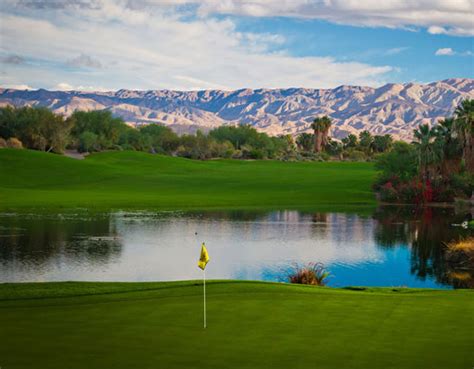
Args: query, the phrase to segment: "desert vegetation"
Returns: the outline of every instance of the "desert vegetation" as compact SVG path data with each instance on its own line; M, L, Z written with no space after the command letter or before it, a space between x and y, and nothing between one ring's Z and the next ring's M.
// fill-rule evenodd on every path
M305 265L295 265L290 272L288 278L290 283L297 284L305 284L319 286L325 286L330 273L322 263L317 262L313 262Z
M474 237L470 237L464 238L457 241L453 241L446 244L446 253L447 275L455 287L462 288L474 288Z
M376 167L381 173L375 184L375 188L383 201L405 203L451 202L458 198L470 198L474 189L474 100L464 100L456 109L453 117L449 117L442 120L435 126L421 125L414 133L414 139L411 144L399 142L395 143L392 150L379 156L376 160Z
M81 152L98 152L108 150L132 150L163 154L203 160L214 158L295 160L345 160L364 161L372 158L378 153L389 151L393 141L390 135L373 136L367 131L363 131L359 136L351 135L341 141L330 138L331 118L324 116L315 118L312 127L315 134L303 133L296 137L290 135L270 136L247 125L233 126L222 126L212 130L206 134L200 131L193 134L178 135L168 127L157 124L142 125L137 128L129 126L120 118L116 118L107 110L83 112L77 111L67 118L40 107L28 107L16 108L8 106L0 109L0 143L0 147L24 147L35 150L57 153L63 153L67 148Z

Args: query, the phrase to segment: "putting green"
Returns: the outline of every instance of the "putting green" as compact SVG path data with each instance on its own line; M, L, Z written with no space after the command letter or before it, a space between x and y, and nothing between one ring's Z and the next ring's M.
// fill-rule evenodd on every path
M474 324L474 291L458 291L373 288L361 291L335 289L257 282L216 281L208 283L208 329L202 328L202 287L198 281L160 283L79 283L0 284L0 366L7 369L36 368L60 369L127 368L331 368L470 368L474 362L473 340Z

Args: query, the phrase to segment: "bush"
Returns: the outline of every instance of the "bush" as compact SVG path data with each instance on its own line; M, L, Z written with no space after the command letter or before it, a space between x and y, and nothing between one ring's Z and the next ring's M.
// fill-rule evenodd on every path
M367 160L367 156L365 152L359 150L351 149L344 154L344 159L346 159L352 161L365 161Z
M0 148L6 148L7 146L7 144L6 140L1 137L0 138Z
M414 180L413 181L401 183L398 187L398 197L401 202L406 203L410 203L419 204L424 202L423 189L423 185L420 181Z
M391 202L396 202L398 199L398 193L392 182L390 182L390 181L379 187L380 193L380 198L382 201Z
M87 131L86 131L79 135L79 144L78 151L81 152L88 152L99 151L100 147L98 140L99 137L95 133Z
M306 284L313 285L322 286L326 285L326 281L330 273L326 270L325 266L321 263L310 263L304 266L296 265L293 270L289 276L289 282L296 284Z
M417 175L417 156L415 147L404 142L396 142L391 151L377 156L375 165L376 169L381 170L381 178L389 178L395 176L399 178L404 182L413 178Z
M22 149L23 147L23 146L22 142L18 139L14 137L12 137L7 140L7 146L10 148L18 149Z
M431 183L432 189L432 200L430 201L437 202L450 202L454 201L455 192L450 181L437 179Z
M469 198L472 194L474 190L474 174L465 172L466 173L456 175L456 174L451 177L451 181L452 191L454 192L454 196L465 197Z

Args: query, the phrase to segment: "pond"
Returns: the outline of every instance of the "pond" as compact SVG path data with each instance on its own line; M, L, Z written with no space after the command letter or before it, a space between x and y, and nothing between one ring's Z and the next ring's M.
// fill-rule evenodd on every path
M289 272L297 263L322 262L331 273L328 282L328 286L394 286L447 288L462 287L469 282L453 279L444 258L445 242L468 235L470 231L456 225L472 216L469 212L435 208L419 209L396 207L382 207L369 216L344 213L318 213L291 211L254 212L246 211L199 212L128 212L90 213L86 211L58 214L12 213L0 213L0 282L38 281L158 281L198 279L203 277L197 266L201 242L205 241L211 258L206 270L207 278L279 281L287 281Z

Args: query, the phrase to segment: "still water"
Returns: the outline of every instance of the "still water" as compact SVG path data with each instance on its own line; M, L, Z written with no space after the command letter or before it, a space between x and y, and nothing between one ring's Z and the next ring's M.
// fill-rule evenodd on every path
M397 286L451 288L463 286L461 282L449 278L449 269L444 260L444 242L466 235L470 232L454 225L471 218L471 214L450 209L415 209L386 207L366 216L342 213L315 213L292 211L256 212L194 212L190 213L168 212L120 212L93 214L83 211L62 214L0 213L0 282L81 280L86 281L154 281L199 279L202 275L197 265L201 242L205 240L211 259L206 270L207 278L287 281L288 270L296 264L321 261L330 272L328 286Z

